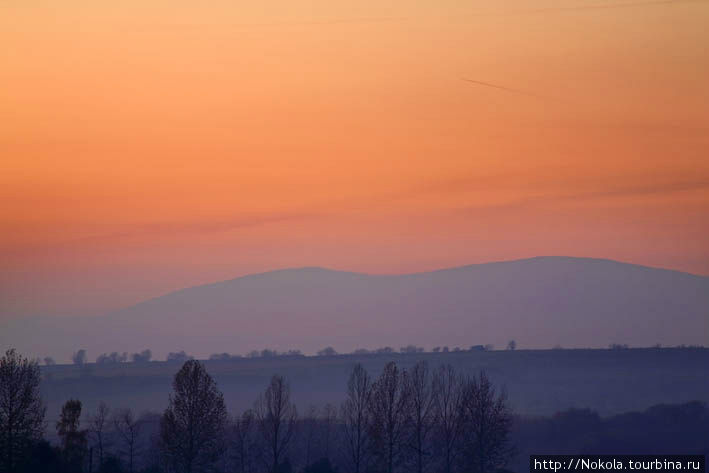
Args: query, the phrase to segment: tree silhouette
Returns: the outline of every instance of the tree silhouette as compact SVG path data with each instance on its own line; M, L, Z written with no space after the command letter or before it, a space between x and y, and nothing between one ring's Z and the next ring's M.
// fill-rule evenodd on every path
M321 423L323 424L324 446L324 452L323 450L324 458L329 462L331 459L331 446L337 442L337 430L335 426L337 422L337 411L334 405L328 403L323 407Z
M465 424L466 439L463 448L467 468L473 473L489 473L503 467L509 460L512 455L513 451L509 441L509 434L512 423L512 417L505 392L497 392L485 372L482 372L466 381L463 392L462 413Z
M295 405L290 402L290 385L283 376L272 376L270 384L264 393L260 395L255 404L254 410L260 431L267 446L270 456L268 462L271 473L277 473L283 460L284 454L295 432L297 417L297 411Z
M206 371L203 364L195 360L188 360L175 376L173 383L174 392L169 398L169 403L160 421L160 434L163 451L172 467L179 473L195 473L209 470L217 461L223 449L223 435L227 420L227 413L222 393L218 389L213 379Z
M37 362L18 355L14 349L9 349L0 360L0 469L5 473L14 472L18 464L25 459L33 441L41 438L44 428L45 408L40 396L40 370Z
M313 459L312 454L313 448L316 438L316 433L319 422L318 421L319 411L317 406L311 405L308 409L307 413L304 417L301 422L300 436L303 438L305 443L304 452L305 457L304 462L306 466L310 465Z
M353 473L361 473L364 469L368 447L368 429L369 421L368 417L372 383L370 376L359 362L354 368L349 378L347 388L347 398L341 405L341 415L348 456L352 463Z
M97 357L95 361L97 364L116 363L125 363L128 359L128 353L126 352L121 353L115 352L109 353L111 354L105 353L101 354Z
M425 352L423 347L418 347L415 345L410 344L410 345L405 346L400 348L400 353L405 354L413 354Z
M463 381L450 364L440 366L435 372L433 378L433 389L436 393L434 405L434 411L436 438L438 442L443 473L449 473L453 471L460 441L463 431L462 407L463 403Z
M115 429L124 445L125 449L124 452L128 459L127 463L129 468L129 473L133 473L134 469L134 462L137 452L138 442L141 426L140 422L136 419L131 409L124 409L117 412L113 418L113 422Z
M419 361L412 369L408 378L408 392L410 399L411 426L412 430L409 445L415 455L417 473L423 473L424 466L431 454L430 447L430 434L432 430L434 418L434 408L437 394L431 381L431 376L426 361Z
M255 423L255 416L253 410L248 410L234 420L232 431L232 439L233 459L237 473L248 473L253 471L253 465L256 454L257 445L254 437Z
M409 416L409 394L407 390L407 371L400 371L394 362L389 362L385 367L381 375L373 385L369 409L371 417L370 428L373 452L383 469L387 473L392 473L399 461L402 445L405 439L406 427Z
M190 357L183 349L183 351L175 352L169 352L166 358L166 361L171 362L179 362L183 363L187 361L192 359L191 355Z
M61 440L64 462L69 471L81 471L82 464L87 450L87 431L79 429L82 406L81 401L74 399L70 399L63 405L60 418L56 425L57 433Z
M95 444L98 450L98 460L99 468L103 465L104 459L105 437L110 410L108 406L105 402L101 401L98 406L96 412L89 420L89 432L95 441Z
M152 356L152 352L150 349L146 349L138 353L133 353L131 356L131 360L136 363L147 362L151 360Z
M319 356L334 356L338 354L336 350L333 347L329 346L318 351L317 354Z
M86 363L87 356L86 351L85 349L79 349L78 351L73 354L72 359L73 363L77 365L82 365Z

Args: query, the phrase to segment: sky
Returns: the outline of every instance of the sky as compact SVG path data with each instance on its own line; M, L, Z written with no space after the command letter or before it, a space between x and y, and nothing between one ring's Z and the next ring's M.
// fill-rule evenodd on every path
M6 0L0 3L0 242L0 321L38 315L96 315L180 288L278 268L312 266L375 273L406 273L467 264L548 255L601 257L709 276L709 0L547 0L382 2L371 0L172 1Z

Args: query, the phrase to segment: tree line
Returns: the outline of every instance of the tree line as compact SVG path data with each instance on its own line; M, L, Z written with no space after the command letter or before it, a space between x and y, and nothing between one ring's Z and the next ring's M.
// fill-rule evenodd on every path
M45 409L39 394L40 376L38 363L8 350L0 361L0 473L50 472L65 473L151 472L180 473L214 472L255 473L395 473L399 472L488 473L501 471L515 453L510 440L512 414L504 390L497 389L483 371L471 377L457 372L448 364L431 369L423 360L407 371L391 361L376 378L360 364L354 366L347 382L346 396L340 405L312 406L301 414L292 399L290 382L276 374L248 411L232 416L228 415L225 398L201 361L186 360L175 376L165 412L138 416L130 409L110 409L104 402L82 422L81 400L68 399L55 426L59 445L51 445L45 439Z
M491 344L484 344L472 345L468 348L441 346L434 347L427 351L424 347L410 344L396 349L390 346L381 347L374 349L358 348L350 352L342 353L329 346L317 351L315 355L321 357L355 355L380 355L434 353L457 353L493 351L495 347ZM284 351L267 348L260 350L253 350L244 355L224 352L210 354L208 359L214 361L228 361L249 358L301 358L309 356L297 349L292 349ZM95 360L95 364L118 363L132 362L136 363L154 361L151 349L146 349L139 352L130 354L126 352L107 352L98 355ZM680 345L663 347L660 343L647 347L631 347L627 344L612 343L607 346L611 350L642 349L702 349L706 347L695 345ZM195 358L182 350L166 354L165 362L183 362ZM89 362L87 351L79 348L71 357L73 365L83 365ZM505 350L512 351L517 350L517 342L513 339L508 341ZM41 359L48 366L55 365L56 361L50 355ZM561 345L556 345L551 349L558 350L565 350Z
M328 346L316 352L316 356L360 355L405 354L427 353L424 347L410 344L396 350L392 347L388 346L372 349L358 348L349 353L341 353L335 350L332 346ZM253 350L245 355L235 354L225 352L210 354L209 359L222 361L246 358L301 357L307 357L301 350L295 349L280 351L274 349L266 348L261 350ZM130 354L126 352L108 352L99 354L94 361L98 364L135 362L134 363L154 361L151 349L146 349L139 352ZM468 348L437 346L431 349L428 353L436 353L490 351L495 348L492 344L473 345ZM194 358L183 350L169 353L164 360L168 362L184 362ZM83 365L89 362L87 350L79 349L73 353L71 359L74 365ZM47 356L42 359L46 366L56 365L54 358ZM517 345L514 340L509 340L506 350L515 350Z

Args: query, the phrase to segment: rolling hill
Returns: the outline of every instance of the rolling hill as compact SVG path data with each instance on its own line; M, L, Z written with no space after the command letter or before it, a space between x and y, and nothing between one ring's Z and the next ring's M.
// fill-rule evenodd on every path
M160 358L170 351L184 350L201 358L217 351L244 354L251 350L267 347L283 350L296 348L310 354L329 344L342 352L364 347L416 345L462 347L490 343L502 348L512 338L523 348L562 347L605 347L614 342L637 346L690 344L705 345L709 342L709 278L684 273L605 260L564 257L539 257L530 259L474 265L409 275L371 275L312 268L279 270L176 291L103 316L76 318L38 318L7 323L0 334L0 346L13 346L25 353L66 358L77 348L87 348L91 361L100 353L110 351L136 351L148 347Z

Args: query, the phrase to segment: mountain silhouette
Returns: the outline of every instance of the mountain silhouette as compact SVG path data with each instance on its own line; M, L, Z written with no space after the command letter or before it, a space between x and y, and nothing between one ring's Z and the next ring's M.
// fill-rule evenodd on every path
M161 358L169 351L183 350L200 357L217 352L242 353L267 347L279 350L296 348L310 354L329 344L341 351L390 345L395 348L409 344L468 348L472 345L491 344L501 348L514 338L519 348L582 347L606 347L613 342L637 346L691 344L706 345L709 340L709 277L600 259L564 257L538 257L521 260L472 265L437 271L402 275L371 275L309 267L274 271L183 289L103 316L87 318L37 318L9 323L0 335L0 344L36 354L52 354L64 359L75 349L87 348L90 359L105 351L135 351L148 347Z

